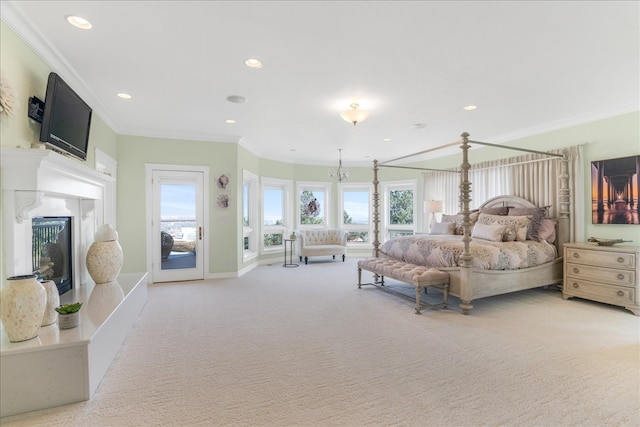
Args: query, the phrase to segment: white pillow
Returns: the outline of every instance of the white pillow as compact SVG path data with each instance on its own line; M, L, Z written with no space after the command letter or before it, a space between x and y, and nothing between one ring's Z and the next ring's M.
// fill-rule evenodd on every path
M430 230L429 235L453 235L455 230L456 222L441 222L439 223L433 223Z
M516 241L526 241L528 227L531 220L531 216L517 216L495 215L480 213L478 220L478 224L495 224L504 225L508 228L510 228L514 231Z
M503 237L503 233L505 232L506 226L497 224L488 224L476 223L473 228L471 237L490 241L501 242Z

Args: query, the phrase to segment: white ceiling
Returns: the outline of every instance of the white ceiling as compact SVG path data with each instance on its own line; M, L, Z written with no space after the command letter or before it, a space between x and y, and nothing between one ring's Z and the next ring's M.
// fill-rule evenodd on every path
M638 2L408 1L33 1L2 1L2 18L30 44L56 72L72 86L116 133L196 140L238 142L261 157L300 164L333 164L341 147L345 166L370 164L371 159L387 160L454 141L465 130L475 139L495 143L640 109L640 10ZM371 113L369 118L355 127L339 118L339 112L355 100ZM94 25L91 31L78 30L65 22L65 15L82 15ZM264 62L262 69L248 69L242 62L252 56ZM231 94L248 98L245 104L234 104L225 100ZM129 92L134 98L126 101L115 97L117 92ZM475 111L462 110L468 104L478 105ZM410 129L410 124L426 124L423 129ZM238 121L233 125L224 123L229 117Z

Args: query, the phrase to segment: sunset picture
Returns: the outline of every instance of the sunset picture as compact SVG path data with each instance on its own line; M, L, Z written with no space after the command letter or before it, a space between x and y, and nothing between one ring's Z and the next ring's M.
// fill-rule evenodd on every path
M638 209L638 201L640 181L640 155L628 157L595 161L591 162L592 204L592 223L597 224L639 224Z

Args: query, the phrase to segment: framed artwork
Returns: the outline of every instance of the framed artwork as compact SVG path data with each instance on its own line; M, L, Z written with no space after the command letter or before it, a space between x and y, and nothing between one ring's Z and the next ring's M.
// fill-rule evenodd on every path
M640 155L627 157L594 161L591 164L592 224L640 224L638 214L638 202L640 182Z

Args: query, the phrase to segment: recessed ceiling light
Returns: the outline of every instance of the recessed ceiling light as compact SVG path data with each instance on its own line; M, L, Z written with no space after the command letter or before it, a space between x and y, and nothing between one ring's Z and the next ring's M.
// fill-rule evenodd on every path
M382 141L385 142L390 142L391 140L391 138L383 138Z
M245 65L251 68L257 68L255 69L262 68L263 64L262 63L259 59L253 58L249 58L244 61Z
M122 93L117 93L117 95L116 96L122 99L131 99L132 97L132 96L126 93L120 92Z
M230 124L235 124L236 122L237 121L232 119L229 119L225 120L225 123Z
M470 111L473 110L474 110L478 107L474 105L468 105L464 107L464 110Z
M232 96L228 96L227 99L229 102L236 103L244 103L246 102L246 98L236 95L230 95Z
M412 129L420 129L426 127L426 125L422 123L418 123L410 125L409 124L409 128Z
M92 28L92 24L87 20L79 16L75 16L71 15L66 17L67 22L76 27L82 29L87 29L87 30Z

